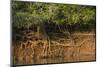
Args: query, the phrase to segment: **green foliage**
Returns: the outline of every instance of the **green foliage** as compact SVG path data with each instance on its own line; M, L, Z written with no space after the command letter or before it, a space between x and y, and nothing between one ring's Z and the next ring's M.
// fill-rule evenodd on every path
M68 24L72 25L73 24L80 23L84 24L83 23L87 24L89 23L90 25L90 20L91 21L95 21L96 9L94 6L88 6L78 5L74 5L58 4L54 4L42 3L32 2L34 3L30 2L23 2L13 1L12 4L12 10L13 14L12 12L13 25L14 27L21 28L23 27L28 28L32 25L34 24L36 25L40 25L38 24L46 22L49 23L54 23L58 25L63 24ZM94 22L91 22L92 23Z

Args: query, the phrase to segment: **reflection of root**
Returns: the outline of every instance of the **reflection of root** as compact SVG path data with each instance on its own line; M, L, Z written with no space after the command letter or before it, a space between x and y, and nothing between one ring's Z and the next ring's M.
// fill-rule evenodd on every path
M54 48L51 52L51 50L52 49L48 48L52 46L44 46L43 50L40 57L43 58L51 58L64 56L62 55L63 53L62 47L57 48L59 49ZM56 47L55 45L54 47Z
M47 46L45 45L44 44L43 49L40 56L42 57L46 56L47 52Z
M51 54L51 45L49 37L48 39L48 44L46 43L45 45L44 43L43 49L41 53L41 57L44 57L52 55Z
M74 44L74 45L65 45L65 44L61 44L59 42L56 42L56 41L51 41L52 43L54 43L54 47L59 46L59 48L58 49L54 48L53 50L51 49L51 43L50 43L50 40L48 41L48 44L44 44L43 49L41 53L40 57L44 57L45 58L55 57L55 56L63 56L63 47L69 47L70 48L70 47L73 47L73 49L75 49L76 50L77 49L77 54L76 53L72 53L71 56L74 57L75 54L75 57L80 57L78 55L80 53L80 48L86 41L89 41L90 39L86 39L82 41L80 44L77 45ZM75 52L75 51L72 51ZM74 42L72 41L74 43ZM76 48L76 49L75 48Z
M47 49L48 47L47 51L50 56L51 52L51 42L49 36L47 37L48 43Z
M49 46L44 46L42 51L40 57L47 57L51 56L51 52Z
M51 44L49 39L48 48L48 54L51 55Z

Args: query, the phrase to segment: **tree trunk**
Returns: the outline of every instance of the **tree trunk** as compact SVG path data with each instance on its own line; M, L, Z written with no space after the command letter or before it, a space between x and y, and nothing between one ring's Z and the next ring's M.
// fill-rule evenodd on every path
M38 24L37 29L37 36L39 40L40 33L39 35L40 31L40 26Z

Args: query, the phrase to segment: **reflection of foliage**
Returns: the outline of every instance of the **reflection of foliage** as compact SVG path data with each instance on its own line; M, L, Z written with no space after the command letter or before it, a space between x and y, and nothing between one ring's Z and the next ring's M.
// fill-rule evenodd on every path
M23 28L21 27L29 28L31 25L36 24L47 22L48 23L55 23L59 25L60 24L71 24L69 25L79 23L85 24L84 23L86 24L95 23L94 20L95 22L95 14L96 16L95 12L95 10L96 12L95 7L91 6L75 5L71 5L59 4L54 4L40 3L24 2L13 1L12 4L13 20L13 25L18 28Z

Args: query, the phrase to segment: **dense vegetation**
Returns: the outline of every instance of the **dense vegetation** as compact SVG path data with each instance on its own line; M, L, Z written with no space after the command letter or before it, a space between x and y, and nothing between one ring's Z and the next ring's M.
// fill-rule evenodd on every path
M54 4L34 2L23 2L13 1L12 4L12 20L13 18L12 24L13 32L17 32L18 34L17 30L20 31L18 30L27 29L31 29L38 32L38 33L42 30L46 30L44 31L48 34L51 32L62 32L62 33L66 32L81 31L79 32L86 31L91 31L95 30L96 13L96 7L94 6L87 6L81 5L61 4Z
M84 60L84 61L95 60L95 42L96 16L96 8L95 6L83 5L65 4L46 3L34 2L28 2L16 1L12 1L12 33L13 59L13 63L16 64L35 64L54 63L63 62L67 62L71 61L72 62Z

